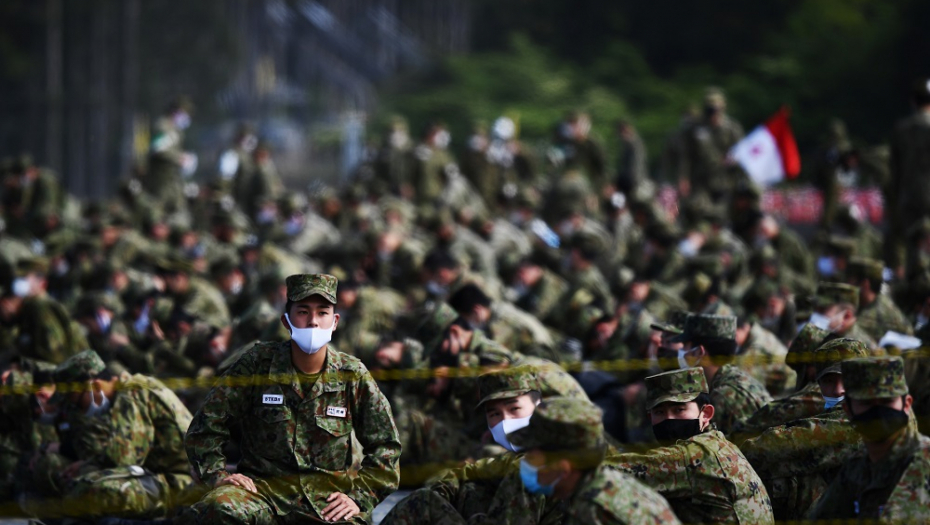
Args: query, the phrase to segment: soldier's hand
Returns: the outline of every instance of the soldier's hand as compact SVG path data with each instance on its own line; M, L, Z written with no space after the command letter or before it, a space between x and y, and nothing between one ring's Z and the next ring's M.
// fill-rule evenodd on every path
M254 493L258 493L253 480L245 475L239 474L233 474L222 478L215 483L215 487L226 485L230 485L237 486Z
M322 510L321 517L328 521L337 521L349 519L360 512L358 505L350 498L343 493L335 492L328 496L327 501L330 504Z
M81 468L85 463L85 461L76 461L68 466L62 471L61 476L64 480L71 480L77 475Z

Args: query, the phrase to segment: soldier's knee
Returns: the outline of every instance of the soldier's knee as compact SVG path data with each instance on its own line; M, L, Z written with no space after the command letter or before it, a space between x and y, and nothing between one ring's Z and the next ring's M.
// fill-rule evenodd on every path
M217 524L241 524L271 522L270 515L270 508L257 496L239 487L231 486L221 486L207 493L200 502L183 514L183 518L177 521L182 523Z

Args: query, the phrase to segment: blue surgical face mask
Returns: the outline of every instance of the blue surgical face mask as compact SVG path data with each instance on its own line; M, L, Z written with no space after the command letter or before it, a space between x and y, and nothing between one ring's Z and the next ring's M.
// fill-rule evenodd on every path
M538 477L539 468L532 465L523 458L520 462L520 472L521 480L527 492L534 494L548 496L552 496L556 485L560 481L561 476L548 485L539 484Z
M86 414L87 417L96 417L106 412L110 407L110 402L106 395L101 390L100 393L102 399L100 403L97 403L94 394L93 390L91 390L90 404L87 409Z
M845 400L845 395L843 396L835 397L823 396L825 403L825 410L829 410Z

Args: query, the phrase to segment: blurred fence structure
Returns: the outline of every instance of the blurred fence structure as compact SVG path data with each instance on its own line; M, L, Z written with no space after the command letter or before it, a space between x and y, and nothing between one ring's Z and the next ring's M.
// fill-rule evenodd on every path
M310 150L308 131L320 126L340 128L344 124L355 138L359 115L370 114L377 104L376 86L406 68L423 67L432 57L465 51L470 37L468 0L201 0L189 3L160 0L5 0L0 28L13 52L0 56L0 90L0 155L11 155L26 151L61 175L66 187L77 196L100 197L114 190L116 181L145 156L146 132L159 111L177 94L189 94L198 107L187 145L208 153L230 137L229 120L250 120L263 126L266 121L288 122L301 132L302 150ZM343 173L352 160L345 152L357 149L337 144L337 154L320 156L339 163ZM201 160L201 171L214 169L209 155ZM308 169L306 158L292 164Z

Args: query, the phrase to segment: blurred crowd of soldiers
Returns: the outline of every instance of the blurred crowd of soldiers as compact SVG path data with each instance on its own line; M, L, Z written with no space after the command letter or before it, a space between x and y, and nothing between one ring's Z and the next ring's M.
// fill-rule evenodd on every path
M617 123L617 167L611 168L584 112L565 115L542 156L520 143L518 124L507 116L475 129L457 159L445 124L431 122L416 139L403 118L395 118L350 181L340 188L311 185L312 191L286 189L266 144L245 124L211 176L194 179L198 159L183 148L193 109L183 99L171 105L155 126L148 161L108 201L82 202L65 193L56 175L26 155L3 160L0 212L0 515L48 517L90 522L105 515L137 520L161 518L203 495L189 467L183 436L214 381L261 342L289 341L287 276L332 273L339 281L334 307L340 318L330 346L361 361L389 402L401 445L401 486L419 488L387 517L390 523L579 523L770 522L774 519L845 518L930 519L930 440L930 384L923 352L930 339L930 83L923 79L910 94L916 112L895 126L888 151L854 149L841 122L835 122L811 172L826 201L818 231L802 235L762 209L761 191L727 153L744 135L719 89L708 89L699 112L687 115L668 138L661 169L679 188L678 208L660 207L643 142L630 122ZM868 183L883 187L887 234L840 200L841 188ZM112 487L102 504L91 496L99 486ZM61 388L76 381L87 390Z

